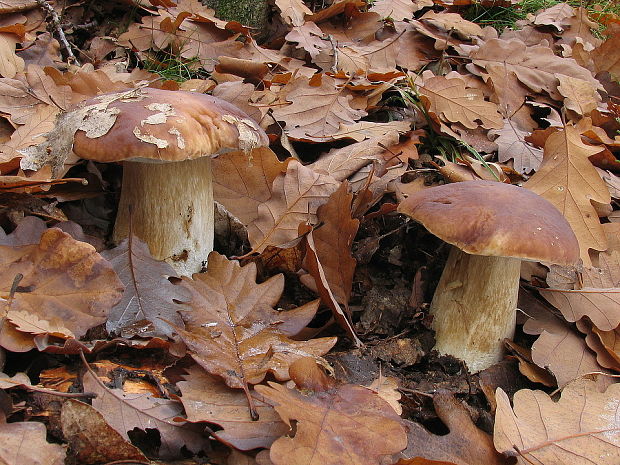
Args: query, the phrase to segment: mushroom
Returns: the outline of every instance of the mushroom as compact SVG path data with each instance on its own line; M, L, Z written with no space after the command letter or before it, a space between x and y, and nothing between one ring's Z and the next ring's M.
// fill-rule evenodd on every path
M514 336L521 261L525 260L573 266L579 259L579 247L576 237L566 219L551 203L534 193L522 188L497 182L477 180L432 187L412 194L398 206L398 211L418 221L437 237L453 245L430 307L436 336L436 350L442 354L448 354L463 360L472 373L478 372L501 360L503 353L503 340Z
M244 150L248 152L255 147L269 144L264 131L242 111L229 103L205 94L149 88L142 88L113 94L104 94L85 101L79 110L82 120L73 140L73 151L79 157L100 162L123 162L123 176L121 196L112 239L117 242L128 236L130 228L135 235L146 242L155 258L168 261L181 276L200 271L213 247L214 225L214 206L212 188L211 157L228 150Z

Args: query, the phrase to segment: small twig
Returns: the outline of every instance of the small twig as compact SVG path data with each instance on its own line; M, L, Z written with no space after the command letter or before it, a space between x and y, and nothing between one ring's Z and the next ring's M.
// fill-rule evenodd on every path
M36 0L36 2L42 10L44 10L51 18L51 24L55 29L59 39L59 41L66 51L67 55L67 60L75 65L80 66L79 62L75 56L67 39L61 26L61 22L60 18L58 14L50 4L45 0Z

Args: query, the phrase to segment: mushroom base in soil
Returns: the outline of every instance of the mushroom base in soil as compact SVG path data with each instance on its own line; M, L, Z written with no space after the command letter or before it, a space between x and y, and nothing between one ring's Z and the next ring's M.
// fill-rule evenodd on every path
M503 353L503 340L514 335L521 260L525 260L564 265L575 265L579 259L579 244L568 222L551 203L527 189L492 181L467 181L424 189L411 195L399 205L398 211L423 224L430 232L453 246L431 304L431 310L436 337L436 351L462 359L472 373L478 372L501 360Z
M178 274L188 276L200 270L213 248L214 230L214 208L212 184L211 160L208 156L198 159L164 163L124 161L122 189L114 231L113 240L117 243L128 236L131 229L135 235L147 243L154 258L167 261L174 267Z
M452 248L432 301L430 311L433 316L433 326L436 332L436 342L435 349L442 354L449 354L464 361L471 372L478 372L501 360L503 356L503 342L504 338L513 339L516 325L516 311L521 260L508 257L491 257L466 254L456 247ZM476 279L466 279L475 275Z

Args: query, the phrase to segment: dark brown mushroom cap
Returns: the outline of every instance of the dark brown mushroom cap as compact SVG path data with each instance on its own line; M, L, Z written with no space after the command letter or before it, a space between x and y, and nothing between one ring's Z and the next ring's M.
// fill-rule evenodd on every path
M149 159L161 161L178 161L216 154L225 149L246 150L268 144L268 139L264 131L245 113L228 102L209 95L182 91L170 91L152 88L142 88L111 94L99 95L84 102L79 109L87 109L87 116L74 137L73 151L81 158L104 162L113 162L131 159ZM112 125L106 130L96 130L107 122Z
M421 223L433 234L469 254L488 256L502 256L565 265L576 264L579 258L579 245L574 233L563 215L547 200L526 189L498 182L478 180L461 182L428 188L411 195L399 205L398 211Z

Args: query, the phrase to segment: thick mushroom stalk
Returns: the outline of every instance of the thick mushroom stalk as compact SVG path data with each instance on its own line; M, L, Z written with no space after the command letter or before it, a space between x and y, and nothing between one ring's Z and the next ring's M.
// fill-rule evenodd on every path
M179 275L189 276L193 273L200 271L213 247L214 231L214 209L212 185L211 160L208 156L191 160L162 163L124 161L122 191L114 230L113 241L119 242L128 236L131 229L135 235L147 243L154 258L168 261Z
M567 265L575 264L579 258L579 244L570 226L562 215L550 202L528 190L503 183L486 181L469 181L430 188L414 193L399 205L398 211L423 224L432 234L454 245L431 304L431 312L434 316L433 327L436 332L436 348L440 353L452 355L465 361L471 372L479 372L500 360L503 354L503 339L512 338L515 328L520 262L526 260Z
M436 343L435 348L439 353L452 355L464 361L471 372L478 372L500 361L503 356L503 346L502 342L505 338L512 339L516 323L516 310L521 260L509 257L492 257L467 254L453 246L433 298L430 311L434 318L433 325L436 332Z

